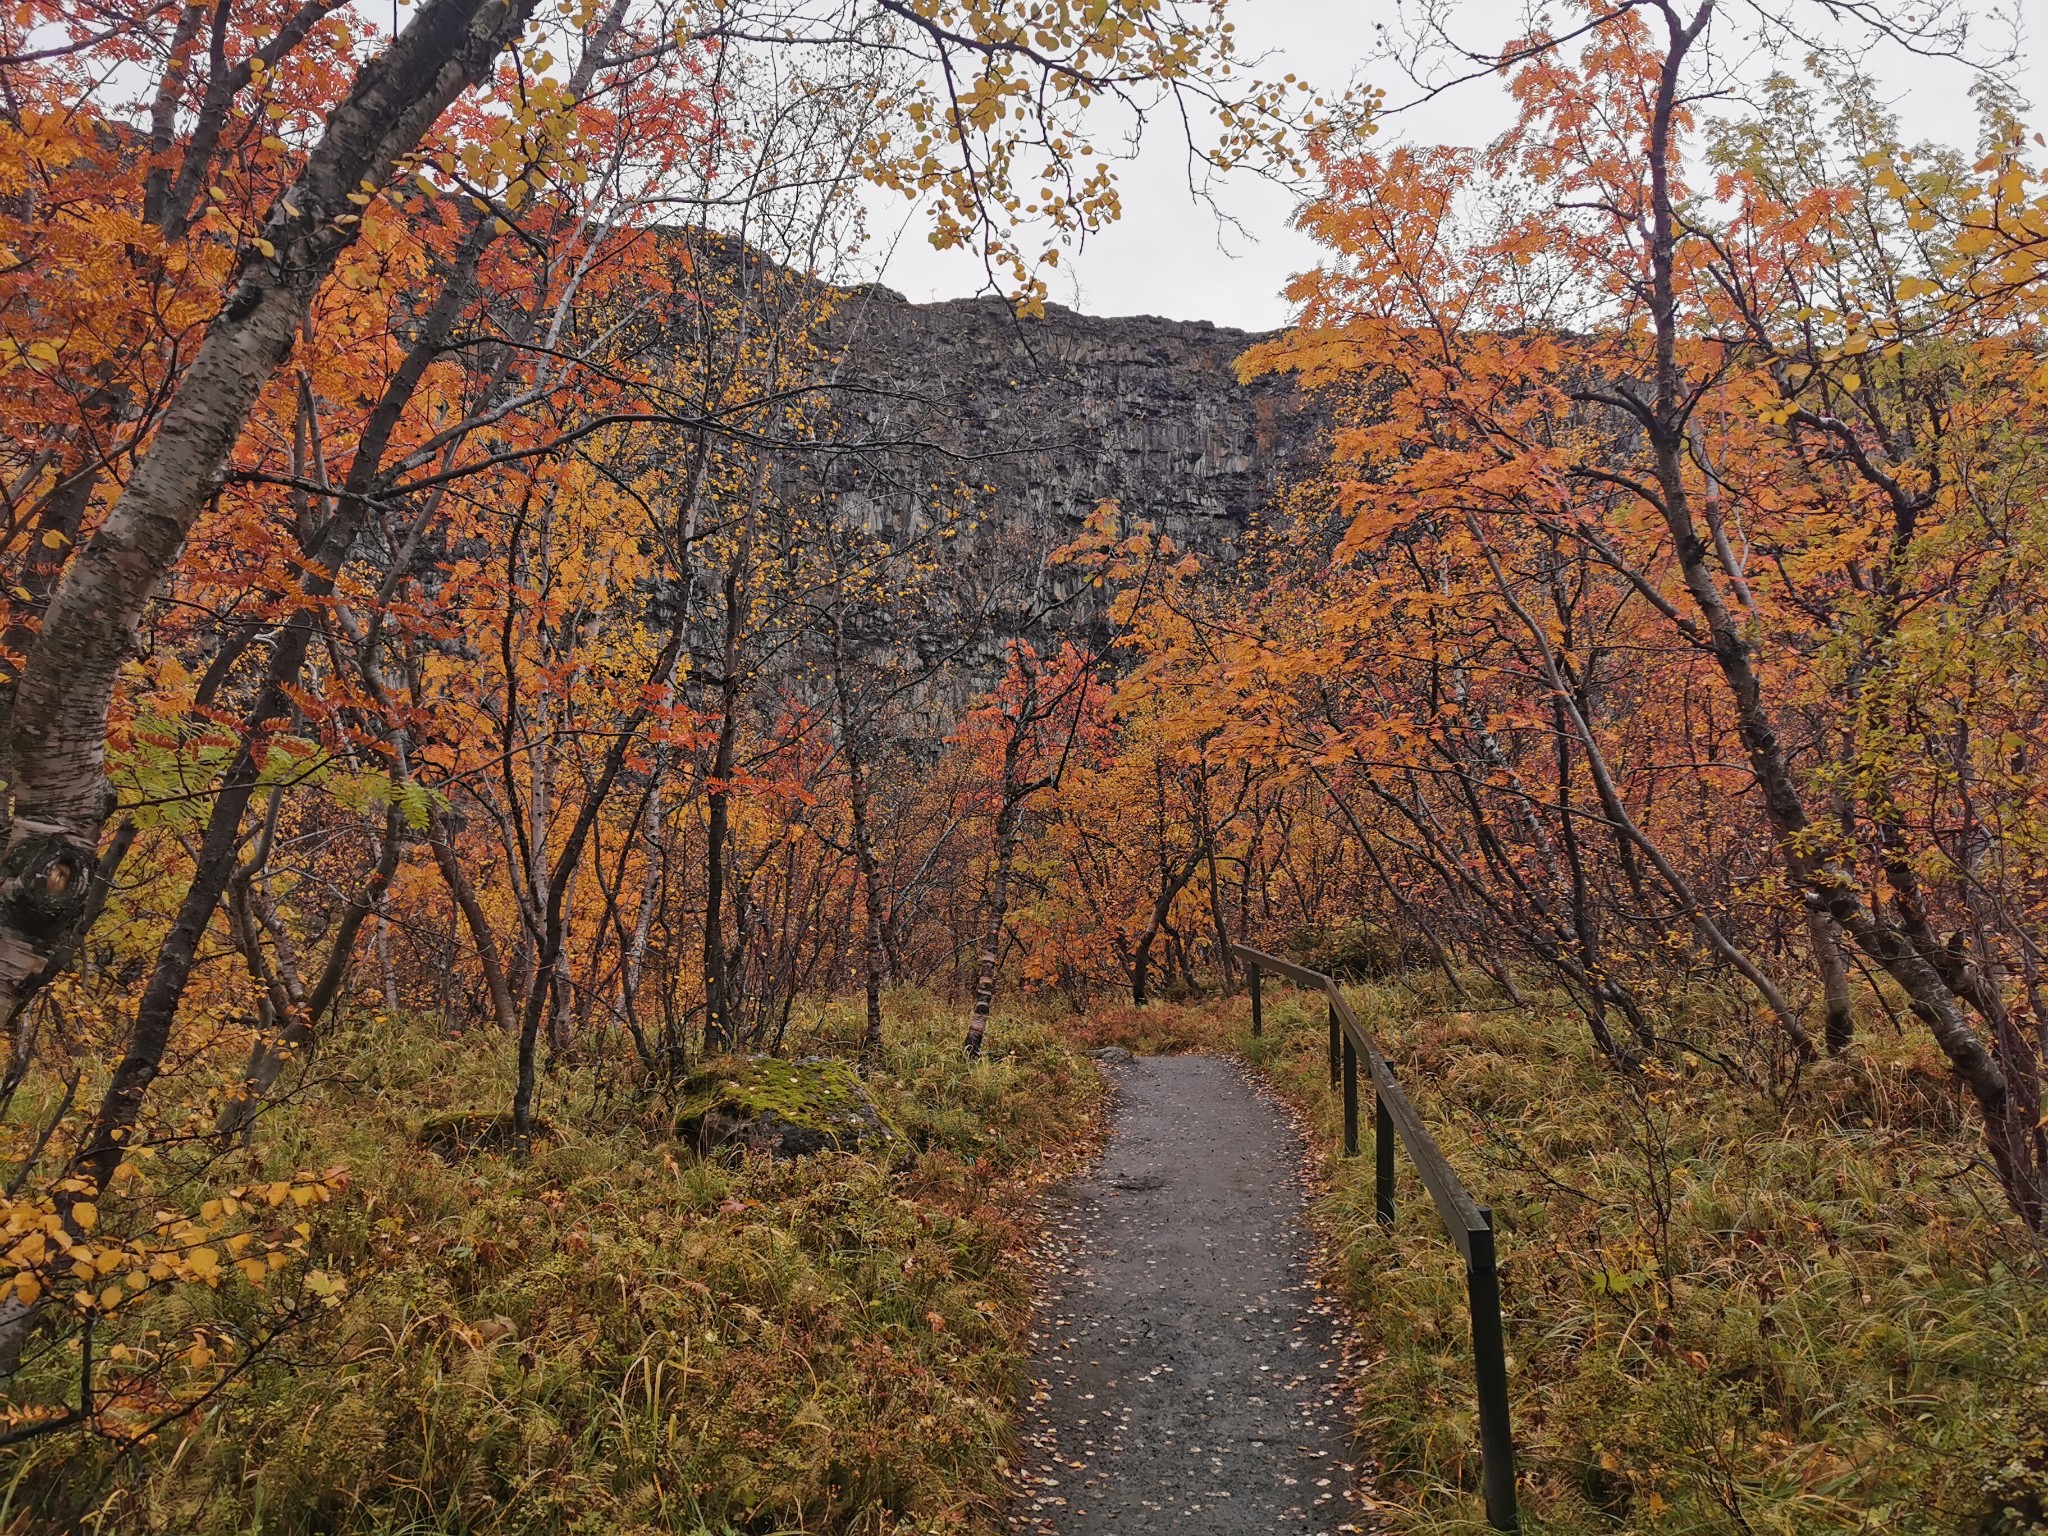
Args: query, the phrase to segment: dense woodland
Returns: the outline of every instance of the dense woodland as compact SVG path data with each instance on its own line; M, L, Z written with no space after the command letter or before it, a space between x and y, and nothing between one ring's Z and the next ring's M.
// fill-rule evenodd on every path
M428 1274L340 1143L366 1085L445 1081L508 1169L577 1137L648 1133L704 1060L811 1048L830 1009L850 1058L911 1080L889 1037L914 1016L952 1115L1087 1112L1067 1058L1010 1003L1171 1005L1233 988L1232 942L1542 1017L1625 1086L1704 1057L1728 1094L1766 1100L1875 1042L1926 1054L2008 1268L2038 1268L2048 1227L2048 761L2047 164L2017 102L1988 73L1964 144L1906 144L1847 54L1728 91L1713 6L1596 0L1498 46L1519 121L1486 148L1430 148L1375 131L1376 99L1254 80L1221 6L1140 0L568 0L229 0L102 7L30 0L0 17L0 764L10 817L0 869L5 1442L22 1460L0 1529L58 1525L148 1482L147 1467L268 1381L330 1369L384 1273ZM933 240L974 250L1028 325L1063 250L1118 214L1115 168L1086 126L1105 101L1189 124L1199 165L1306 178L1302 223L1326 254L1293 288L1299 323L1240 360L1243 376L1293 375L1330 423L1321 452L1228 551L1198 559L1107 503L1082 526L1039 526L863 396L857 421L825 335L860 300L866 197L924 196ZM1890 26L1927 51L1970 51L1952 17L1813 4L1814 26ZM279 1529L384 1529L293 1492ZM705 1530L723 1464L691 1496L644 1528ZM559 1215L568 1181L498 1215ZM857 1527L852 1494L801 1528ZM962 1153L982 1199L999 1157Z

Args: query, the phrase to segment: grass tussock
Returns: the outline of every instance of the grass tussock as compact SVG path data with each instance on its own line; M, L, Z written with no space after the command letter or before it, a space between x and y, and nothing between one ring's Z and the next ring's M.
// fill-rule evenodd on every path
M394 1021L361 1021L326 1042L319 1064L327 1083L265 1122L255 1159L270 1167L346 1164L352 1183L318 1228L319 1262L350 1281L347 1301L156 1440L125 1456L102 1443L53 1437L18 1450L0 1488L0 1532L70 1528L191 1533L418 1533L977 1533L999 1529L1030 1296L1022 1262L1034 1190L1069 1169L1095 1121L1100 1079L1057 1035L1025 1017L997 1018L994 1059L966 1063L953 1010L902 996L870 1091L907 1142L882 1159L835 1153L775 1165L762 1158L696 1158L670 1136L660 1105L606 1103L573 1072L550 1082L551 1130L523 1161L502 1154L489 1108L505 1093L504 1062L470 1042L432 1041ZM852 1053L859 1019L829 1008L797 1050ZM171 1337L189 1318L153 1319Z
M1691 1018L1698 1049L1676 1049L1632 1080L1603 1064L1580 1022L1560 1009L1473 1008L1396 982L1348 991L1477 1200L1492 1205L1500 1238L1525 1531L1777 1534L1874 1531L1910 1536L2032 1536L2048 1530L2048 1282L1980 1160L1980 1137L1933 1052L1876 1024L1851 1056L1774 1082L1742 1071L1742 1044ZM1368 1116L1364 1158L1330 1158L1316 1214L1373 1365L1363 1374L1359 1431L1389 1530L1438 1536L1482 1531L1463 1268L1404 1158L1395 1230L1375 1222ZM1329 1088L1322 1000L1268 988L1265 1039L1251 1041L1242 997L1177 1009L1103 1009L1080 1023L1080 1044L1238 1050L1304 1110L1334 1153L1341 1110Z

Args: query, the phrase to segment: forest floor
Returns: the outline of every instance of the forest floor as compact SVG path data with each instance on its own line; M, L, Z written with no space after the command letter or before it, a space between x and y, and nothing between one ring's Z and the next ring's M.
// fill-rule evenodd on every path
M438 1117L500 1108L510 1080L504 1041L440 1038L413 1021L351 1014L329 1032L308 1081L182 1200L194 1206L214 1187L340 1164L350 1183L313 1229L311 1260L348 1283L340 1302L234 1368L172 1363L214 1395L143 1443L49 1434L0 1464L0 1536L55 1530L242 1536L988 1536L1036 1512L1060 1535L1303 1531L1284 1511L1336 1512L1347 1460L1369 1471L1372 1505L1345 1514L1384 1536L1475 1536L1482 1532L1463 1271L1405 1162L1393 1231L1374 1220L1371 1158L1338 1158L1321 1000L1274 989L1254 1041L1242 997L1064 1011L1050 1000L1001 1009L983 1062L962 1058L960 1006L907 992L888 998L889 1038L866 1083L908 1146L888 1159L841 1153L788 1163L696 1157L673 1136L673 1106L571 1063L544 1079L549 1132L529 1157L442 1155L421 1140ZM1673 1048L1632 1079L1609 1069L1565 1007L1443 995L1413 976L1346 989L1463 1178L1499 1221L1524 1530L1532 1536L1782 1536L1882 1530L1889 1536L2035 1536L2048 1528L2048 1297L2034 1249L1999 1205L1970 1111L1918 1029L1870 1019L1851 1057L1788 1071L1739 1012L1670 1007ZM149 1339L251 1340L269 1294L236 1280L148 1296L122 1310ZM860 1009L847 1000L804 1008L787 1053L859 1057ZM1095 1162L1107 1080L1121 1099L1118 1133ZM1349 1399L1332 1400L1334 1345L1350 1338ZM1098 1065L1078 1052L1117 1044L1143 1053L1132 1066ZM1309 1261L1349 1328L1314 1310ZM1022 1392L1035 1348L1045 1397Z
M1170 1531L1192 1536L1353 1531L1349 1408L1339 1372L1339 1330L1314 1278L1300 1169L1304 1148L1284 1107L1258 1092L1235 1062L1212 1054L1142 1058L1105 1067L1114 1085L1111 1138L1100 1163L1053 1208L1054 1236L1035 1334L1033 1403L1024 1430L1028 1451L1014 1528L1050 1536L1097 1536Z

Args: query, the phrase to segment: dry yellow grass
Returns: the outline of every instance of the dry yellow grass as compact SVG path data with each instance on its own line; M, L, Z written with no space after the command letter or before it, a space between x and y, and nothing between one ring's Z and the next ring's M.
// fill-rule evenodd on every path
M917 1150L894 1165L836 1154L785 1164L696 1159L667 1137L661 1104L591 1108L589 1086L572 1075L549 1084L555 1132L525 1162L490 1153L447 1159L421 1151L414 1134L427 1116L493 1104L504 1091L503 1060L469 1042L434 1041L391 1021L357 1022L322 1054L328 1083L265 1125L256 1152L269 1162L346 1163L353 1183L318 1228L319 1261L351 1282L347 1303L132 1457L87 1439L52 1437L17 1451L0 1487L0 1529L198 1533L598 1533L844 1532L978 1536L999 1530L1030 1291L1022 1260L1035 1193L1086 1150L1100 1079L1043 1023L1014 1014L996 1020L993 1059L967 1064L954 1012L911 996L892 999L892 1034L871 1090ZM858 1017L830 1009L802 1049L831 1050L857 1038ZM231 1285L208 1297L226 1327L240 1301ZM130 1326L176 1333L189 1319L138 1316Z

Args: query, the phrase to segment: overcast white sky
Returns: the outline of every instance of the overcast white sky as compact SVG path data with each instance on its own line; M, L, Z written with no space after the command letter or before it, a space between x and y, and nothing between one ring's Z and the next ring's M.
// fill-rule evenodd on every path
M1226 228L1189 193L1184 148L1176 126L1162 122L1148 135L1139 158L1122 169L1124 215L1120 223L1063 260L1051 283L1052 299L1094 315L1154 314L1261 330L1281 326L1289 317L1280 291L1290 275L1316 263L1316 247L1288 225L1293 195L1252 175L1235 175L1220 190L1219 201L1244 231ZM1375 46L1375 25L1398 22L1397 0L1234 0L1231 11L1246 55L1271 54L1260 75L1296 73L1320 86L1342 87L1360 71L1396 105L1415 94L1390 66L1366 64ZM1969 147L1976 137L1965 69L1880 49L1867 60L1899 114L1908 139L1938 139ZM906 202L891 199L870 205L875 259L894 242L881 280L917 301L958 297L986 289L979 262L963 252L934 252ZM1381 134L1420 142L1478 144L1500 131L1511 118L1505 94L1497 79L1478 79L1388 121ZM2048 102L2048 0L2018 0L2027 37L2017 85L2038 109ZM1522 0L1461 0L1457 11L1462 43L1493 48L1521 31ZM2035 122L2048 126L2048 112L2036 112Z

